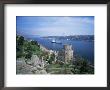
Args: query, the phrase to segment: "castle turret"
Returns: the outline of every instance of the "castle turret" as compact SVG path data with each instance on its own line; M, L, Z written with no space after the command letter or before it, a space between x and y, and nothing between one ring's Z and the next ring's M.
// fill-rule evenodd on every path
M64 55L65 63L70 62L73 60L73 54L72 45L64 45Z

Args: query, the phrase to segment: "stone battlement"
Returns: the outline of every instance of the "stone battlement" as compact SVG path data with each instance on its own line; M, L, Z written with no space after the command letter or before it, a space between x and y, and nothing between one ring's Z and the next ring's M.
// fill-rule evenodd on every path
M65 44L64 46L64 50L72 50L72 45L69 45Z

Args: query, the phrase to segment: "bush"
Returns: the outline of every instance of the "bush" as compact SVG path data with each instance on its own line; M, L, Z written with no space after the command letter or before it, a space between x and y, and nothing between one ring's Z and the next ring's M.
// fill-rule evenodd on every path
M56 60L55 59L55 54L54 53L52 54L51 55L48 61L49 64L52 64L52 61Z
M75 61L74 64L75 66L73 71L72 69L73 73L78 74L88 74L86 73L91 74L95 73L94 72L94 68L89 65L87 60L80 58L80 59Z
M25 56L26 59L30 59L32 56L32 52L28 52Z
M24 41L24 37L22 36L18 36L16 37L17 45L23 45Z
M40 49L40 47L36 41L31 41L31 42L27 40L26 39L25 41L23 36L18 36L17 34L16 39L16 54L17 58L24 57L28 59L32 57L33 54L38 54L36 55L41 56L42 52Z

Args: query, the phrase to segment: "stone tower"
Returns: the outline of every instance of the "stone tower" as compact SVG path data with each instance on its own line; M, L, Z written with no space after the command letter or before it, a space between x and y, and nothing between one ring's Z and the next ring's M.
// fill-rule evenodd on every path
M73 54L72 45L64 45L64 55L65 63L71 62L73 59Z

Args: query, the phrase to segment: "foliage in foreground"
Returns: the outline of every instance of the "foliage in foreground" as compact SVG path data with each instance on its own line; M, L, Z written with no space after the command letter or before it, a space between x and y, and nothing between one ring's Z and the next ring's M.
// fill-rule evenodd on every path
M16 57L19 58L23 57L27 59L30 59L31 58L33 54L35 54L39 56L43 53L42 52L37 42L35 41L31 41L25 40L23 36L18 36L17 34L16 39Z
M73 64L71 63L66 64L68 63L54 63L52 64L47 67L46 66L47 72L52 72L52 74L94 74L94 68L90 66L86 60L77 60L76 62L75 60Z

